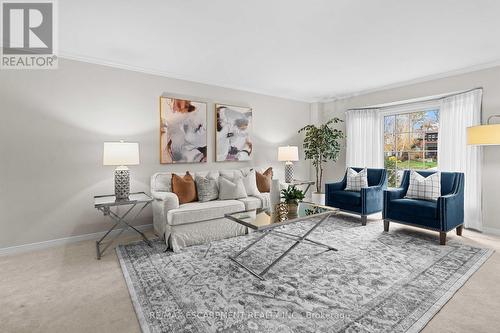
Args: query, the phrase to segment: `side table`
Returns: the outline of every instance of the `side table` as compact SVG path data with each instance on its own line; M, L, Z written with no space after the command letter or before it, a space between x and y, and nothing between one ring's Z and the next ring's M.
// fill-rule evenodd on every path
M103 237L96 242L96 247L97 259L100 260L102 255L105 251L113 242L117 238L126 230L130 228L138 233L149 246L152 246L151 243L142 232L130 224L133 221L140 215L145 208L151 204L153 200L150 196L143 192L139 192L135 193L131 193L127 199L118 199L113 195L94 196L94 207L98 210L102 212L104 216L108 216L116 222L106 233ZM121 225L123 225L123 227L119 233L109 241L109 242L101 251L101 244L108 235L116 228ZM113 207L118 207L121 206L131 206L120 216L117 209L116 213L110 209ZM125 219L132 211L137 206L141 207L130 222L125 221Z
M289 186L297 186L306 185L306 189L304 190L304 194L308 194L307 193L311 186L315 184L315 181L307 180L297 180L295 179L291 181L293 182L288 183L284 183L287 184Z

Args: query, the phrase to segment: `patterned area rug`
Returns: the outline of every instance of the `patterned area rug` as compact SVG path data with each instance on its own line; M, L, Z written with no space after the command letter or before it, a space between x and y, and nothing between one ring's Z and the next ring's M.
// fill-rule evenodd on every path
M328 251L306 244L301 244L267 273L265 281L261 281L232 262L227 256L236 252L256 237L257 233L188 248L179 253L164 252L165 244L157 239L152 248L141 242L118 247L117 252L135 309L143 332L387 332L419 332L476 270L483 264L493 251L473 247L450 241L447 246L439 246L437 238L407 229L396 229L384 234L382 223L374 222L362 227L358 219L347 217L331 217L309 237L338 248L338 252ZM271 234L239 258L258 272L294 242ZM300 234L311 227L312 220L283 227L288 232Z

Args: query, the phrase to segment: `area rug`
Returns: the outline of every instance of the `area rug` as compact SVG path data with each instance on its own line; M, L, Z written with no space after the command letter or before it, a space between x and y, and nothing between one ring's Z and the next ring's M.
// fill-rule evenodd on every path
M228 255L233 254L257 237L256 233L215 242L205 245L189 247L178 253L165 252L165 244L159 240L153 241L153 247L149 247L143 242L117 247L117 252L126 282L143 332L397 332L419 332L466 281L487 259L493 251L469 246L457 241L451 241L445 246L438 245L437 236L397 227L385 234L381 221L362 226L357 218L331 217L309 237L338 248L338 253L302 243L268 272L263 282L229 260ZM294 242L271 234L239 259L259 271ZM288 232L300 234L311 227L312 220L281 227Z

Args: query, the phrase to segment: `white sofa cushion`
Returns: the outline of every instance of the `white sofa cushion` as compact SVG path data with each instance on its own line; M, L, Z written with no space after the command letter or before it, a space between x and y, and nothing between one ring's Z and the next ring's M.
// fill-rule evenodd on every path
M250 196L246 198L238 199L238 200L244 203L245 207L245 210L252 210L260 208L262 208L262 200L259 198L254 196Z
M172 174L171 172L164 172L160 173L155 173L151 178L151 191L166 192L171 192L172 190L171 184Z
M193 202L180 205L178 208L169 210L167 214L167 223L170 225L178 225L197 222L219 218L222 218L226 214L245 210L245 204L238 200L215 200L217 201L201 202Z
M251 170L241 170L242 174L242 179L246 192L248 196L254 196L260 194L260 192L258 189L256 181L256 173L254 169L249 169Z
M229 179L225 177L221 176L219 179L219 199L224 200L237 199L246 198L247 194L241 176L233 179Z

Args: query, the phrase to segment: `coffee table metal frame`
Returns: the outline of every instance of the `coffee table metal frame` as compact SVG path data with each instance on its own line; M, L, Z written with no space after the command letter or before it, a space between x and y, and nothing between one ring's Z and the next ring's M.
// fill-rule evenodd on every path
M298 245L304 242L308 242L312 245L327 248L327 251L338 251L338 249L326 244L314 240L308 237L312 232L316 229L326 220L331 216L338 214L338 209L309 203L305 203L316 207L330 210L330 211L306 216L282 222L259 227L240 219L234 217L234 215L249 212L251 211L242 211L225 215L226 218L233 221L246 226L258 232L263 232L260 236L237 253L228 257L234 262L247 271L261 280L265 280L264 276L268 271L285 257ZM296 241L291 246L265 268L261 272L257 272L240 261L237 258L256 244L270 234ZM310 218L312 217L321 217L321 219L302 235L297 235L277 230L276 228Z

